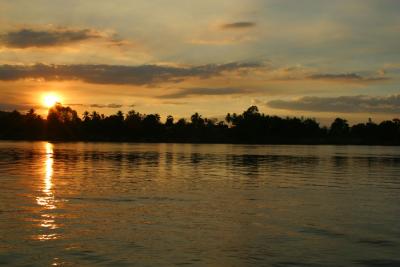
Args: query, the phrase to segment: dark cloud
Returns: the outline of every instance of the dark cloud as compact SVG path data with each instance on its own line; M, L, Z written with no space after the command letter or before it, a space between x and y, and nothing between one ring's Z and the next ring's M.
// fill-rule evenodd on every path
M239 88L184 88L186 89L181 89L179 92L163 95L158 98L162 98L168 99L177 98L182 98L190 96L197 96L206 95L210 96L227 95L241 94L250 92L250 90Z
M68 106L78 106L83 107L100 108L121 108L125 106L121 104L110 103L112 104L65 104ZM132 105L127 106L130 107L132 107Z
M42 79L50 81L75 80L96 84L115 84L146 85L164 82L179 82L189 77L206 78L219 75L224 72L228 72L240 70L247 70L251 68L257 68L263 66L258 63L239 63L238 62L223 64L211 64L198 66L182 67L159 65L124 66L118 65L51 65L39 64L27 66L28 65L0 65L0 80L7 81L11 81L23 79Z
M257 25L253 22L241 21L242 22L238 22L223 24L222 27L224 29L239 29L255 27Z
M0 110L3 111L12 111L16 110L21 111L28 110L32 108L37 109L35 108L40 108L33 104L20 104L4 103L0 103Z
M386 80L390 79L388 77L378 76L362 76L356 73L343 73L339 74L315 74L308 77L309 78L313 80L319 80L348 81L379 81Z
M4 46L12 48L23 48L38 47L43 48L50 47L61 46L86 40L101 37L98 33L92 30L88 29L75 30L67 29L45 30L24 29L20 29L20 30L8 32L0 36L0 41Z
M124 106L120 104L91 104L90 107L97 108L121 108Z
M374 113L400 113L400 94L386 97L378 97L361 95L355 96L325 97L304 97L297 100L290 101L282 100L274 100L267 103L268 106L277 109L294 110L309 111L322 112L357 113L369 112Z

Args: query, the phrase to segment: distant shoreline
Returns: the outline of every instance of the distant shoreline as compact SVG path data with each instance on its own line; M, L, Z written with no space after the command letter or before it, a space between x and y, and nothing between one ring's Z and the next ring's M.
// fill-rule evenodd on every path
M172 116L168 116L165 122L161 122L159 114L142 114L133 110L125 114L120 111L113 115L106 116L95 111L91 113L87 112L80 118L74 109L57 104L50 108L46 120L32 110L25 114L21 114L17 111L9 112L0 111L0 140L39 140L55 142L68 142L72 141L91 142L175 143L208 144L299 145L355 145L378 146L400 146L400 120L396 119L384 121L378 124L370 120L365 123L360 123L350 126L344 118L336 118L329 127L322 127L314 118L306 118L270 116L259 112L257 106L251 106L241 114L227 114L224 121L219 121L215 119L203 118L198 112L191 115L190 120L181 118L176 121Z
M314 142L296 142L266 143L256 143L234 142L203 142L181 141L168 141L162 140L158 141L152 140L91 140L62 140L40 139L0 139L0 142L38 142L61 143L111 143L120 144L124 143L129 144L182 144L205 145L251 145L258 146L256 145L285 146L371 146L396 147L400 147L400 144L396 143L370 143L372 144L364 143L353 143L349 142L345 143L338 143L322 142L318 143Z

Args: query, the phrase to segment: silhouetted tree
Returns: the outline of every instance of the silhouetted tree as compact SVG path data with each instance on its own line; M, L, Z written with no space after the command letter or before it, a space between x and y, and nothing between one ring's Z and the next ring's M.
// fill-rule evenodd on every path
M344 119L338 118L337 117L331 125L330 130L330 135L334 137L342 137L340 138L346 137L349 133L349 126L346 120Z
M174 121L174 120L173 116L169 115L168 115L166 119L165 126L169 128L173 127Z
M320 126L314 119L305 118L269 116L261 113L256 106L251 106L241 114L228 113L225 118L226 122L211 118L205 118L197 112L190 116L190 123L183 118L178 119L176 123L171 115L167 116L165 123L161 123L159 114L142 114L133 110L129 111L125 117L121 110L115 114L106 116L95 111L91 112L85 111L80 119L75 111L60 104L57 104L49 110L46 120L35 113L33 109L24 114L17 111L9 112L0 111L0 139L15 139L36 140L40 139L63 140L123 141L181 142L264 143L297 143L302 144L315 143L400 145L400 120L396 119L384 121L378 124L369 119L367 123L359 123L350 127L347 121L341 118L336 118L329 128Z
M134 110L130 110L132 111L129 111L126 117L125 122L127 130L128 138L131 139L135 139L139 138L142 134L142 127L143 115L139 113Z
M79 124L81 121L79 117L77 116L77 112L73 110L69 107L65 107L60 104L57 104L51 108L48 113L47 120L47 136L51 139L66 139L68 140L75 139L78 137L74 134L77 133Z
M145 116L143 120L144 137L147 139L152 139L161 137L162 126L160 122L160 118L159 114L150 114L146 116Z
M86 122L90 121L90 113L87 111L86 110L83 114L83 121Z
M30 140L43 139L44 137L44 122L42 118L38 115L36 114L34 109L30 109L26 114L23 120L24 127L24 131L23 131L25 138Z

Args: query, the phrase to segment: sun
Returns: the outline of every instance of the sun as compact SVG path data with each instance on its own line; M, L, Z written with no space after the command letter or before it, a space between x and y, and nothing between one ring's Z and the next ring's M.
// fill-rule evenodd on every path
M45 107L49 108L54 106L55 104L60 102L60 97L54 94L47 94L43 96L43 103Z

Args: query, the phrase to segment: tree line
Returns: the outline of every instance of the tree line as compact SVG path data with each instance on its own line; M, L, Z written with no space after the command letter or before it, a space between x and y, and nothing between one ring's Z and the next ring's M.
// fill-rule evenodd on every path
M365 123L360 123L350 126L344 118L336 118L329 127L322 127L315 119L307 118L269 116L260 112L256 106L251 106L241 114L227 114L224 121L206 118L195 112L188 120L183 118L176 120L171 116L167 116L166 120L162 123L159 114L142 114L132 109L126 114L120 111L110 116L106 116L95 111L90 113L86 111L81 118L72 108L57 104L49 110L47 118L43 118L32 109L24 114L17 111L10 112L0 111L0 139L23 140L83 141L122 141L145 142L182 142L205 143L246 143L269 144L356 144L379 145L400 145L400 120L396 119L384 121L378 124L370 120Z

